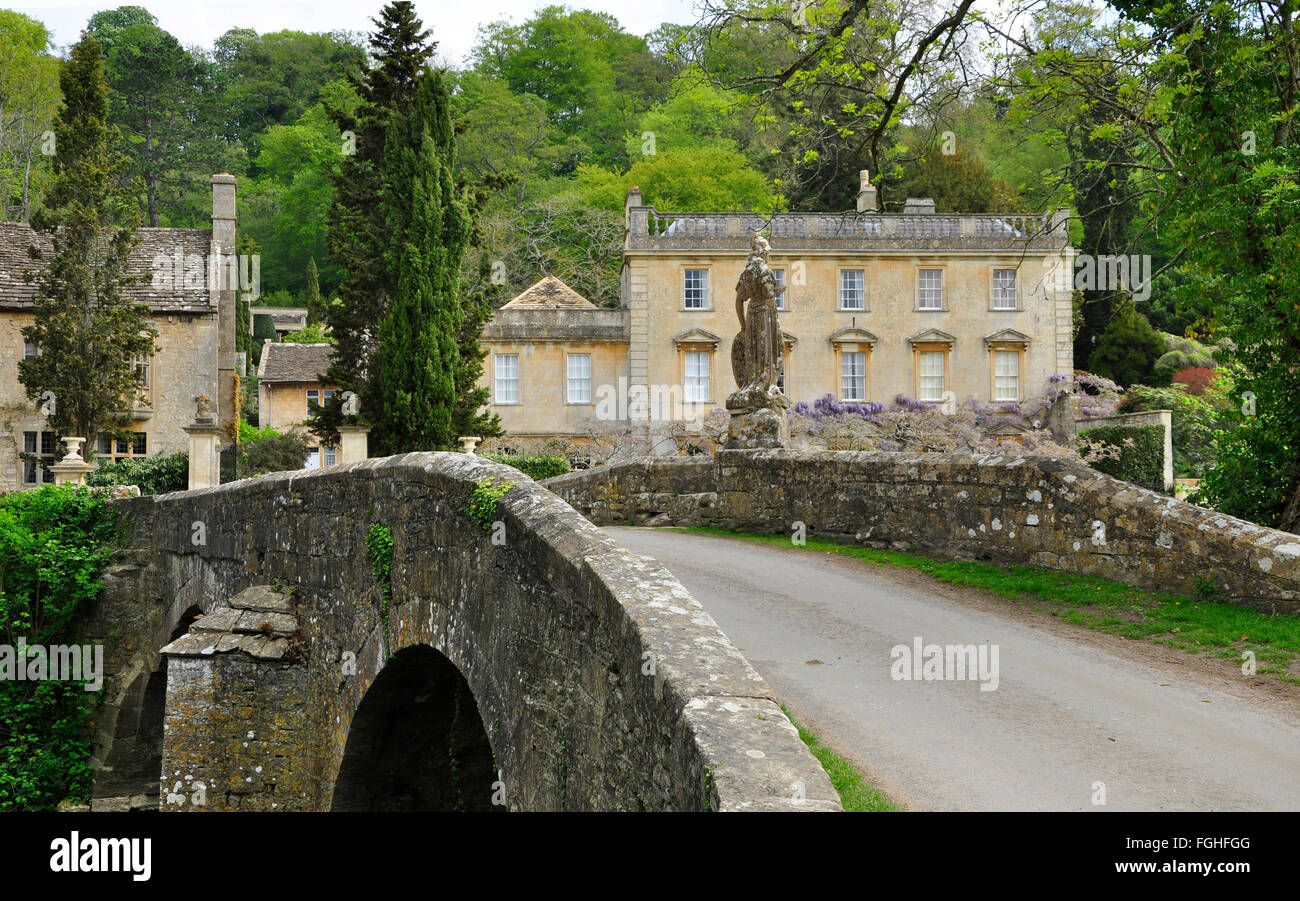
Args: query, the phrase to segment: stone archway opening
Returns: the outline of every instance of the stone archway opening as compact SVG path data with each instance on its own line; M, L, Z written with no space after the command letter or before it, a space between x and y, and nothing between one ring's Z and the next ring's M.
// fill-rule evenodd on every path
M491 746L472 692L461 673L443 654L426 645L400 650L383 668L365 695L351 723L342 763L334 788L331 811L502 811L506 807L492 804L493 784L497 778Z

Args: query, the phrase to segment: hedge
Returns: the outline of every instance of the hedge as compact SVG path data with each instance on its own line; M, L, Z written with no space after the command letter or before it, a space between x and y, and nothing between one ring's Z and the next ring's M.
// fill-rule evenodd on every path
M86 485L93 487L102 487L122 485L138 485L143 496L188 490L188 452L179 452L169 455L156 455L143 459L125 459L115 462L101 462L98 469L87 474Z
M492 454L484 455L485 459L511 466L519 470L535 480L539 481L570 472L571 468L568 460L560 456L546 455L513 455Z
M1105 459L1090 464L1094 469L1117 478L1156 491L1165 492L1164 475L1164 427L1159 425L1139 426L1105 426L1093 428L1079 433L1080 445L1087 441L1097 444L1119 446L1121 450L1118 459ZM1123 447L1125 439L1132 439L1133 447Z

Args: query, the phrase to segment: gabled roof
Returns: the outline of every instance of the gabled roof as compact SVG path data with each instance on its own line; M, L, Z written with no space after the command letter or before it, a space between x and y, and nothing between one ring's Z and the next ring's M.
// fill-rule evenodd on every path
M581 309L596 309L595 305L583 297L561 280L553 276L547 276L534 284L502 307L502 309L556 309L560 308Z
M277 343L268 341L264 346L258 369L259 381L307 383L321 382L333 358L333 346L329 344L307 344Z
M158 312L168 311L208 313L215 311L208 285L212 235L209 230L166 228L142 228L137 231L139 242L130 255L128 275L145 277L141 283L129 286L124 291L125 296ZM15 309L31 308L37 285L25 283L25 272L39 270L45 263L31 259L27 248L34 245L48 253L50 246L47 235L37 233L26 223L0 222L0 308Z

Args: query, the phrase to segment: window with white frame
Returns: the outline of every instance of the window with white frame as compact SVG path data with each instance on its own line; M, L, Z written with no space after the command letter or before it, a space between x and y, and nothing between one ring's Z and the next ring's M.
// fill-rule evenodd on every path
M684 401L688 403L701 403L710 401L710 353L706 351L687 351L685 355L685 366L683 391L684 395Z
M709 308L709 269L685 269L684 274L684 308L689 309L698 309L703 310Z
M840 271L840 300L839 309L844 310L865 310L865 271L861 269L845 269Z
M23 459L23 483L30 485L54 483L54 474L47 468L56 462L57 446L57 437L53 431L23 431L23 453L37 459Z
M566 354L566 402L572 404L582 404L591 403L592 393L591 354Z
M923 269L919 271L918 284L918 309L943 310L943 269Z
M786 365L788 357L787 353L783 352L780 361L780 369L777 381L776 386L783 394L786 393Z
M519 404L519 354L495 354L494 359L494 398L496 404Z
M786 300L785 271L782 269L773 270L778 292L776 298L776 305L778 310L786 310Z
M23 360L29 360L34 359L40 354L37 345L33 342L24 340L23 345Z
M940 402L944 400L945 386L945 364L946 352L939 350L934 351L920 351L919 356L920 373L919 378L919 400L926 402Z
M1012 310L1017 309L1017 274L1015 269L994 269L993 274L993 309Z
M322 448L322 465L327 466L337 465L338 460L338 446L326 446Z
M846 351L841 353L841 399L847 401L866 401L866 351Z
M1015 350L997 350L994 355L994 400L1014 402L1020 400L1019 389L1019 377L1020 353Z

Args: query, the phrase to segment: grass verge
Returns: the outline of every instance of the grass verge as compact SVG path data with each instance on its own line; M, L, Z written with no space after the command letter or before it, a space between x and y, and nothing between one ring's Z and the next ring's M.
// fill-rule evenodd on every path
M894 804L883 794L868 784L863 777L852 764L823 743L819 737L798 723L783 705L782 710L798 730L799 736L820 763L840 797L845 812L897 812L901 809Z
M787 535L770 536L731 532L709 527L674 528L669 530L736 538L817 553L831 553L851 557L875 566L899 566L917 570L946 583L976 587L1008 599L1015 599L1067 621L1097 631L1133 639L1147 640L1179 649L1234 660L1245 666L1247 652L1253 653L1257 674L1270 674L1284 681L1300 684L1300 678L1290 672L1300 654L1300 617L1288 614L1266 614L1223 602L1139 589L1100 577L1065 573L1023 566L1008 566L978 561L940 560L909 552L865 548L809 537L804 546L794 546Z

